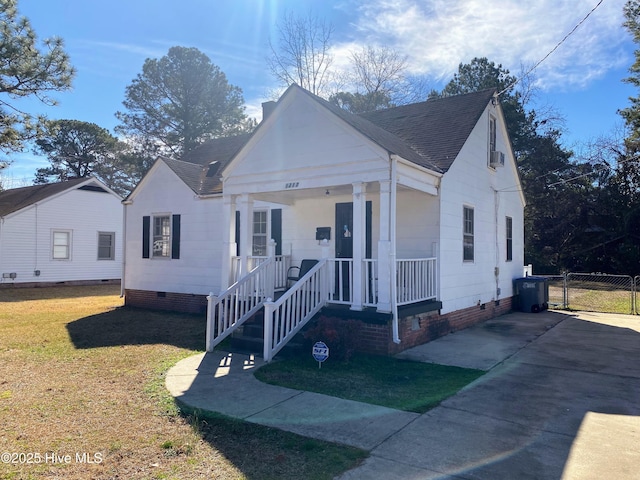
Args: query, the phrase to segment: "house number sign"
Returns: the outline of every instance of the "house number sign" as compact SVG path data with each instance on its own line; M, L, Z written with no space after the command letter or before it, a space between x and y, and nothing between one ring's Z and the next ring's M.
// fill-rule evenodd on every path
M312 354L314 358L318 363L320 369L322 362L328 359L329 355L329 349L327 345L323 342L319 341L313 345Z
M289 189L296 188L299 186L299 182L289 182L285 184L285 189Z

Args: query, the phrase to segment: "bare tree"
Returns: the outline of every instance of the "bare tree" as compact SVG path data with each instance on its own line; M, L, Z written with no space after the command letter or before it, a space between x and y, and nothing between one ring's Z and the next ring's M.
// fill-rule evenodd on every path
M365 46L358 52L353 52L351 55L354 79L358 87L364 89L364 93L369 94L383 93L392 96L397 90L398 85L403 83L406 80L404 74L407 67L407 57L394 50L387 47L381 47Z
M332 24L318 18L310 13L305 17L297 17L288 12L282 22L277 24L278 38L276 47L270 40L271 55L267 60L271 73L285 86L295 83L300 86L319 96L327 96L331 81L331 66L333 58L330 52L331 38L334 28Z
M364 46L359 51L351 52L351 69L345 73L342 88L347 90L337 91L330 97L329 101L353 113L359 113L381 109L423 100L427 98L428 91L422 78L408 75L407 57L388 47Z

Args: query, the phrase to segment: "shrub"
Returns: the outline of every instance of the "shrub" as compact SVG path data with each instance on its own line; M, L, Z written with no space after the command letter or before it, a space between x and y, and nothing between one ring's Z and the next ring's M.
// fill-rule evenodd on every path
M346 320L335 317L320 316L315 326L305 332L304 337L308 340L313 343L320 341L324 342L329 348L330 357L339 361L349 361L359 346L359 336L362 322L355 320Z

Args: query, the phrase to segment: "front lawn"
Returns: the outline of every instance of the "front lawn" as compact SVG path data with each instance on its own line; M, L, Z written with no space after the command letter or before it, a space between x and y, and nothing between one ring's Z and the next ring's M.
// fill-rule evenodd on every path
M341 398L379 405L401 410L422 413L436 406L442 401L485 373L484 371L416 362L399 359L360 354L353 357L348 363L331 361L331 356L320 368L310 355L303 357L296 357L270 363L260 368L255 374L258 379L264 382L300 390L311 391Z
M304 478L329 479L356 465L366 456L365 452L215 415L197 418L181 414L164 386L164 373L179 360L204 350L205 316L171 314L123 307L118 287L102 285L88 287L20 288L0 289L0 453L11 454L10 462L0 461L0 479L37 479L62 478L66 480L93 479L293 479Z

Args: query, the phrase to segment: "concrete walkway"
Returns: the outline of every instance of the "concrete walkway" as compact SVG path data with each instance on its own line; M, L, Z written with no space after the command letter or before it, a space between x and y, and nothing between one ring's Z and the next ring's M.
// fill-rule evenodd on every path
M261 358L218 352L191 357L180 362L167 373L166 386L176 399L192 407L208 410L312 437L355 446L370 451L370 457L359 467L343 474L339 479L559 479L640 479L640 317L584 313L578 315L545 312L538 314L510 314L404 352L403 358L488 370L487 374L434 409L422 415L263 384L253 377L253 371L261 365Z

